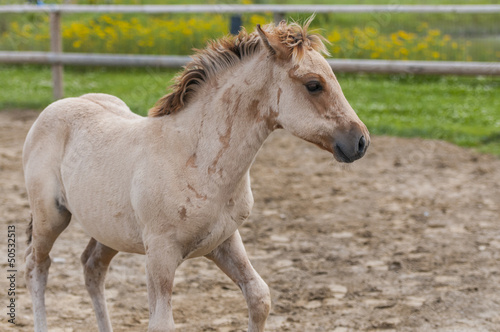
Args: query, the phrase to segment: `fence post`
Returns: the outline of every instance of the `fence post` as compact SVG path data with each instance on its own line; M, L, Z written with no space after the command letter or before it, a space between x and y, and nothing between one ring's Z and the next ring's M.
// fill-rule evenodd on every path
M230 33L233 35L238 35L242 25L242 19L241 15L237 14L235 14L231 16L230 21Z
M283 19L284 21L286 17L286 13L284 12L274 12L273 14L273 18L274 22L276 25L280 23Z
M62 53L62 45L61 22L61 15L60 11L51 11L50 14L50 49L54 54L58 55ZM60 63L53 63L52 68L53 98L56 100L63 98L64 93L63 82L63 65Z

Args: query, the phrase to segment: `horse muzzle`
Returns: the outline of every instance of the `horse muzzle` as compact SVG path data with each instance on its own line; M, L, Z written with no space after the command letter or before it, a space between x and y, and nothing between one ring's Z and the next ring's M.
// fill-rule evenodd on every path
M370 143L370 139L368 131L365 127L357 126L360 128L354 128L350 130L347 134L341 136L334 140L333 147L333 154L335 159L340 162L347 163L351 163L363 157Z

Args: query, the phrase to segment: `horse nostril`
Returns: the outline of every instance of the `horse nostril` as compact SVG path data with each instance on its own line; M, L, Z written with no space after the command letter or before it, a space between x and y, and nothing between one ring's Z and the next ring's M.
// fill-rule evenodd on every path
M364 135L362 135L359 141L358 146L358 153L364 153L366 146L366 140Z

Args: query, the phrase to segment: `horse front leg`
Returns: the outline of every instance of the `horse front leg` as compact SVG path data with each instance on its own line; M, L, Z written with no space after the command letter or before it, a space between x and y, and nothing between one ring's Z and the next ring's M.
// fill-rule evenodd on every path
M175 326L173 318L171 302L174 278L175 272L182 260L182 256L179 252L178 248L171 247L165 237L161 236L149 237L147 243L145 240L146 256L147 284L150 315L148 332L170 332L175 331Z
M233 235L208 255L206 257L214 261L218 267L240 287L246 300L249 312L249 332L260 332L264 331L265 323L269 313L271 304L269 288L252 266L250 262L238 231L236 231Z

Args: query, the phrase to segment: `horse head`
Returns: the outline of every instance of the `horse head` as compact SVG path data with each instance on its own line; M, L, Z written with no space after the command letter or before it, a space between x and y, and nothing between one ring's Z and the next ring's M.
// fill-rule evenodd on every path
M279 25L256 26L265 50L268 54L269 68L272 72L273 81L278 83L274 88L276 92L276 105L273 117L275 128L283 128L298 137L315 144L321 148L332 153L337 161L350 163L362 157L365 153L370 142L369 132L350 105L346 99L332 69L321 53L327 54L322 37L316 34L308 34L307 30L312 18L303 27L297 24L287 24L283 21Z

